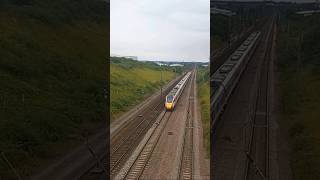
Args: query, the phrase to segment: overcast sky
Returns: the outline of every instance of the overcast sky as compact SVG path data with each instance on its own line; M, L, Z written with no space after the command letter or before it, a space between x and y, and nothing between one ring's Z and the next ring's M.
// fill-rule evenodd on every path
M210 25L209 0L111 0L111 20L110 24L111 48L111 55L138 56L140 60L154 60L209 61Z

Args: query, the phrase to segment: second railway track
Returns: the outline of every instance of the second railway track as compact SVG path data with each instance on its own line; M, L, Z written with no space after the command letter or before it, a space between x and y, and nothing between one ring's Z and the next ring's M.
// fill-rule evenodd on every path
M142 119L138 124L132 123L132 125L125 128L130 136L117 136L116 140L114 140L114 142L115 146L111 146L110 159L110 169L111 175L113 175L120 170L121 166L121 162L125 159L125 157L129 155L129 151L130 151L134 148L136 143L140 136L144 135L144 134L151 126L153 122L152 120L156 118L160 112L162 108L162 104L159 104L155 106L156 107L146 109L146 112L148 112L148 114L140 118Z
M164 112L163 114L156 123L155 129L154 129L150 135L146 140L146 143L141 148L141 150L138 155L134 159L132 165L127 168L122 172L120 172L120 174L116 176L116 179L138 179L141 177L144 170L151 156L154 149L157 144L163 130L171 116L172 112Z

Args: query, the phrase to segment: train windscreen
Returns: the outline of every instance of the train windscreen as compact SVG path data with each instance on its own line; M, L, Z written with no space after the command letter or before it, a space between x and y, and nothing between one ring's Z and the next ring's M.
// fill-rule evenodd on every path
M173 99L173 97L174 96L171 95L167 96L167 101L168 103L172 103Z

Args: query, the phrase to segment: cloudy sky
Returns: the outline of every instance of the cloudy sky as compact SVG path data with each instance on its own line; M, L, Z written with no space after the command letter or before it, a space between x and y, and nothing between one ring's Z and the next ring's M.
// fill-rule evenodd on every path
M209 61L210 25L209 0L121 0L111 0L111 21L110 25L111 47L111 55L134 56L138 56L140 60L156 60Z

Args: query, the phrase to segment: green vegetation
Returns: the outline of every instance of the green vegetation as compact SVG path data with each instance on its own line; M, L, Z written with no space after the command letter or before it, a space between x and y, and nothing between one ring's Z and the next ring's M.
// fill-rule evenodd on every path
M0 0L0 120L0 150L12 164L23 178L27 177L37 169L43 168L52 160L63 154L83 140L81 134L94 132L105 123L105 102L103 89L105 84L106 57L108 50L107 44L108 40L107 31L109 26L106 15L107 4L103 1L95 0L57 0L53 1L47 0L29 0L25 1L11 0ZM15 179L14 174L1 155L0 160L0 179Z
M131 107L143 101L145 97L155 91L160 89L161 83L161 67L152 62L141 62L128 59L124 58L111 57L110 70L111 70L110 77L110 92L111 97L110 101L111 107L110 106L111 114L111 121L127 110ZM175 77L174 69L167 67L162 67L162 78L163 80L162 85L164 85Z
M199 67L197 71L198 94L201 111L201 115L203 127L204 144L207 151L207 156L209 159L210 153L210 94L209 75L209 67Z
M320 65L319 61L320 57L320 15L314 15L306 17L300 17L290 13L286 13L282 16L278 33L278 42L277 47L278 61L278 65L280 72L282 107L281 121L280 123L284 129L288 129L289 141L292 147L291 160L292 171L295 180L309 180L320 179L320 126ZM301 48L301 53L298 52Z

